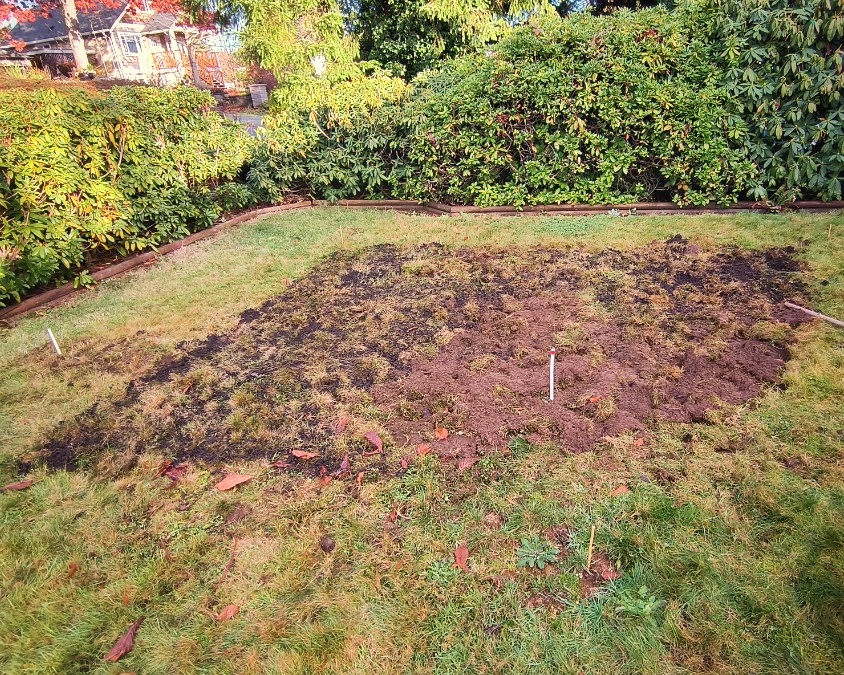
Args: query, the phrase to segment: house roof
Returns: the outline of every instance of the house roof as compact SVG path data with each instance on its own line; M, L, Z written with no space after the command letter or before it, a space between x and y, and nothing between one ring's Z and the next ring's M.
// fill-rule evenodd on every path
M63 17L61 6L52 10L48 17L38 17L35 21L20 23L11 30L9 37L13 40L20 41L28 44L66 38L69 33ZM78 12L81 35L86 36L96 32L110 30L123 14L128 4L123 2L113 9L103 5L96 11L89 13Z
M160 13L156 13L146 23L141 32L145 34L164 32L168 31L176 22L176 18L173 14Z

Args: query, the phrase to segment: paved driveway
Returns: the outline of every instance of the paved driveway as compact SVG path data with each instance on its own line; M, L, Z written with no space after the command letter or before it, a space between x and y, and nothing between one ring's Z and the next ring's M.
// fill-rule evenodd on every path
M223 114L226 118L231 119L243 125L249 134L255 136L257 128L261 126L263 117L263 114L255 113L224 112Z

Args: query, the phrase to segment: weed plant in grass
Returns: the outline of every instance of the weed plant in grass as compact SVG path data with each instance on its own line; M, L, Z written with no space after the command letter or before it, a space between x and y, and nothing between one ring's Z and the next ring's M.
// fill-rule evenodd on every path
M437 456L387 444L389 462L407 461L407 468L323 482L267 466L264 458L189 462L181 481L155 476L161 462L181 448L140 449L134 462L101 460L77 472L33 470L30 489L0 494L0 669L7 673L42 672L516 672L660 673L671 672L840 672L844 643L840 606L844 606L844 478L840 462L844 443L844 334L822 324L795 327L780 387L768 387L756 402L718 408L702 423L656 422L641 446L626 432L579 454L566 454L548 440L516 440L461 470ZM289 290L285 280L301 278L328 254L388 242L402 246L438 242L450 247L583 246L585 251L630 250L680 234L703 249L732 244L751 251L790 246L805 268L797 274L813 307L831 315L844 315L842 215L595 219L567 233L564 219L455 220L327 209L273 217L227 233L3 331L0 347L0 437L3 483L18 479L17 463L40 450L60 420L71 420L98 401L112 401L176 349L191 350L211 334L235 331L241 313ZM621 576L590 589L583 576L591 526L596 526L593 558L606 559ZM518 566L521 539L544 542L561 552L542 569ZM145 614L133 651L113 666L101 659L132 621ZM213 491L220 474L233 471L256 477L231 492ZM60 339L66 358L52 356L43 331L49 325ZM454 550L463 541L470 550L466 572L452 567ZM783 338L772 325L748 333L755 340L777 342ZM241 608L229 621L214 618L228 604ZM327 554L319 544L324 535L336 543ZM497 367L484 361L477 377Z

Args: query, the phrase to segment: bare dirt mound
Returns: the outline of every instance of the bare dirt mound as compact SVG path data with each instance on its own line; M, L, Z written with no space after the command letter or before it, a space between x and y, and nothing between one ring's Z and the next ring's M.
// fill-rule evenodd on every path
M281 296L243 314L236 330L181 347L141 380L131 383L123 397L98 405L58 431L40 454L49 465L72 467L107 450L129 454L153 449L173 457L231 461L243 456L286 460L289 469L311 473L334 468L346 453L360 466L386 467L363 435L377 430L389 446L430 442L437 453L470 462L514 436L555 443L564 451L586 451L607 436L643 431L655 420L697 422L722 405L739 405L760 394L763 385L777 381L785 361L793 327L803 319L780 309L782 298L801 299L802 292L792 251L702 250L679 237L636 251L590 253L580 249L450 250L435 244L402 249L387 245L330 257ZM556 401L548 399L548 349L554 344L558 352ZM451 431L446 441L433 438L436 425ZM290 454L294 450L318 454L308 462ZM348 418L344 431L338 433L337 422Z

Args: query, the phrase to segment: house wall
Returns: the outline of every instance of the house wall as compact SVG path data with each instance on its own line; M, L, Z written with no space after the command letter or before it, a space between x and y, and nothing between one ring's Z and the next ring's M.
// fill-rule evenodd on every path
M183 80L186 74L179 55L179 46L174 35L167 33L159 33L152 35L141 35L142 25L122 22L116 25L112 33L112 49L118 52L125 79L130 79L163 86L179 83ZM126 46L127 41L137 45L138 53L132 53Z
M86 38L85 43L90 62L107 77L160 86L168 86L192 80L191 68L187 56L187 45L183 26L166 32L147 35L141 33L145 23L117 22L112 31ZM33 46L25 51L25 55L33 58L34 62L48 66L53 75L60 74L69 75L73 68L73 57L68 40L65 38Z

